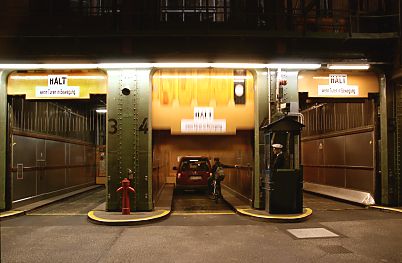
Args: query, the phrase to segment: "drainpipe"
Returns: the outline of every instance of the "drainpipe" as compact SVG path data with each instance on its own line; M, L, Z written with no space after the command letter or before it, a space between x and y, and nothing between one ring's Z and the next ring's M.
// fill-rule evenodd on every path
M282 73L281 72L281 68L278 68L277 72L276 81L276 100L277 112L280 112L280 106L282 99L281 101L280 94L279 84L281 77Z
M267 70L268 91L268 123L271 123L271 72L269 68Z

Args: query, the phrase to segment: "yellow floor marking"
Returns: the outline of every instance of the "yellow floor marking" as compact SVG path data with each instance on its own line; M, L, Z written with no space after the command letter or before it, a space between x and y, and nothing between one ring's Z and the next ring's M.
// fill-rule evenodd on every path
M24 211L18 211L12 210L14 211L9 211L3 212L0 214L0 218L3 218L19 214L24 213Z
M87 215L89 218L95 221L110 223L122 223L139 222L146 221L163 217L166 215L170 214L170 210L158 210L156 211L161 213L153 216L141 218L120 219L109 219L101 218L95 215L95 211L90 211Z
M340 209L336 208L330 208L326 209L326 208L315 209L315 211L340 211L355 210L363 210L367 209L364 207L360 207L362 208L338 208Z
M27 213L28 216L75 216L80 215L80 216L84 215L84 216L88 214L76 213Z
M392 211L402 213L402 209L393 208L389 207L377 206L370 206L371 208L375 208L379 209Z
M182 216L191 215L230 215L237 214L234 212L174 212L170 215Z

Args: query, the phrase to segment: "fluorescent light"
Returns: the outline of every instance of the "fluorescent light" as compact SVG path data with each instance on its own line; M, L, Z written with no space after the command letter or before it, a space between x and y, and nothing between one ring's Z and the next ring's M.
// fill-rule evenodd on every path
M96 109L96 112L99 113L105 113L108 111L105 109Z
M321 67L321 64L285 64L278 64L270 63L272 64L246 63L96 63L92 64L0 64L0 69L25 69L27 70L44 69L97 69L101 68L106 69L124 69L147 68L217 68L250 69L261 69L265 68L276 69L317 69Z
M95 69L99 67L97 64L0 64L0 69Z
M96 65L100 68L111 69L121 69L138 68L152 68L153 63L100 63Z
M206 68L210 67L210 63L151 63L152 67L163 68Z
M321 64L276 64L272 63L270 64L266 64L267 69L268 68L275 69L279 68L284 69L317 69L321 67Z
M305 64L283 63L277 64L279 63L261 64L257 64L227 63L210 63L210 67L223 68L243 68L260 69L264 68L277 69L281 68L282 69L317 69L321 67L321 64Z
M206 68L210 67L210 63L102 63L98 64L100 68L112 69L131 68L154 68L152 67L161 68Z
M216 79L234 79L235 81L238 80L250 79L253 77L249 76L229 76L219 75L215 76L205 75L154 75L153 78L158 79L201 79L205 78Z
M337 70L343 70L341 69L348 70L366 70L370 68L370 65L368 64L329 64L327 65L328 69Z
M240 69L238 68L244 69L253 68L257 68L261 69L262 68L266 68L266 64L259 64L241 63L209 63L210 67L219 68L231 68Z

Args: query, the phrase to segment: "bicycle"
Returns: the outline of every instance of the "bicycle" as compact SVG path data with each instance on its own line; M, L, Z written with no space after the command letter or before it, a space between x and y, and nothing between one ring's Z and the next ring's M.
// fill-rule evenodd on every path
M214 175L214 178L212 182L213 189L212 194L212 200L214 200L216 204L217 203L219 202L219 199L222 199L221 189L221 185L220 182L223 181L224 176L222 175L218 176Z

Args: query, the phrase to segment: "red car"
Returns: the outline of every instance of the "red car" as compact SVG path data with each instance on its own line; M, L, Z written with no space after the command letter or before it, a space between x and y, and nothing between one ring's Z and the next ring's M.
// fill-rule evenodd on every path
M181 189L191 189L208 188L208 178L212 175L211 170L211 165L208 157L198 156L186 156L181 158L179 163L179 167L173 167L174 170L177 170L176 177L176 188Z

